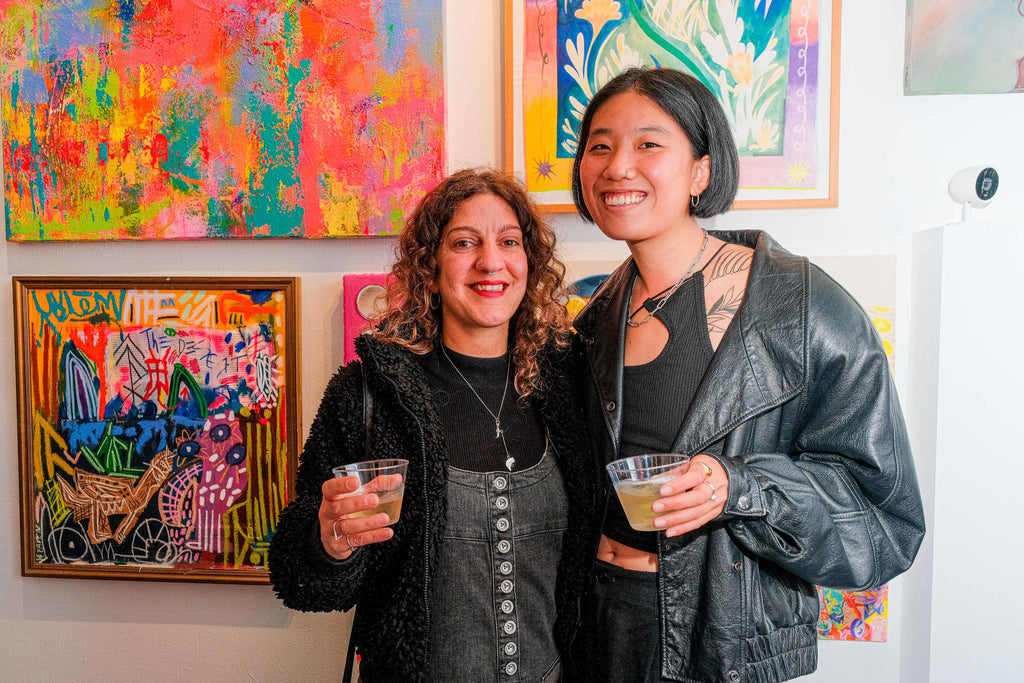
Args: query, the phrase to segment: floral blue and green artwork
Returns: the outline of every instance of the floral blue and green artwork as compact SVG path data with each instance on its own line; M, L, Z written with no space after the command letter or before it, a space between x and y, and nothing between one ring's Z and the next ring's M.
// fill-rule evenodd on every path
M588 101L601 86L630 66L671 67L693 74L715 94L730 122L741 161L739 206L792 205L833 205L835 199L834 166L835 156L834 133L838 83L834 79L832 0L520 0L510 17L514 111L510 117L513 163L542 204L556 204L567 199L578 128Z

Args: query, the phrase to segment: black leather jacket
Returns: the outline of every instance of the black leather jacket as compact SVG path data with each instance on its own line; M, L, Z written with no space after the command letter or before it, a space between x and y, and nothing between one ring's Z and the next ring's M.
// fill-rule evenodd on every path
M690 454L707 453L719 460L729 476L728 498L721 516L694 532L670 539L659 533L659 597L661 608L662 678L675 681L776 682L811 673L817 664L816 623L820 610L814 584L850 590L877 587L909 568L924 535L923 509L906 429L883 349L866 314L845 290L804 258L789 254L763 232L713 232L717 238L755 248L744 302L722 340L674 441L673 451ZM629 259L605 282L576 320L587 362L588 415L598 437L598 467L615 458L622 424L622 386L626 309L637 270Z

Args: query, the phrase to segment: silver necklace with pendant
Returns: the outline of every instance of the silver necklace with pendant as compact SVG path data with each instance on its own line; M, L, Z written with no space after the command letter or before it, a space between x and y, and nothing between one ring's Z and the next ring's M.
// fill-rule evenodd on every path
M627 317L626 321L629 326L635 328L645 324L666 304L670 297L674 294L693 271L702 259L709 242L709 234L702 229L704 235L703 244L698 254L680 280L675 283L664 296L657 300L657 303L640 322L634 322L632 319L641 309L646 307L646 304L637 309ZM632 305L633 290L631 291L630 300L627 304L627 314Z
M469 388L477 399L485 409L495 422L495 439L500 439L506 454L506 458L505 465L508 471L512 471L516 460L509 454L504 435L504 431L501 426L500 419L507 392L509 382L511 362L511 353L507 364L506 377L502 397L496 414L490 409L473 386L454 363L447 353L445 346L443 342L439 342L442 353L456 372Z

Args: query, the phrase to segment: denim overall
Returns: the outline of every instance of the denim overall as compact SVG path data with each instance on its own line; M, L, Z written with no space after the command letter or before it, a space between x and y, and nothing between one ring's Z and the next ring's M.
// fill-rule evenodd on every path
M430 681L525 681L558 680L562 668L552 634L556 614L555 585L563 538L567 525L567 506L563 483L549 444L547 452L536 466L523 471L478 473L448 467L448 514L438 570L433 577Z

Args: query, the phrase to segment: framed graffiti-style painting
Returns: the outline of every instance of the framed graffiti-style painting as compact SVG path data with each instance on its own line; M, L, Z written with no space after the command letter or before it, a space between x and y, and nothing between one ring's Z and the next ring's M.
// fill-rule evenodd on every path
M580 121L592 95L615 76L631 66L667 67L686 71L704 83L718 99L731 125L740 159L740 188L733 208L747 209L838 206L838 115L841 0L511 0L505 4L505 166L521 178L540 205L550 211L575 211L570 190L571 172Z
M34 576L254 583L267 583L267 550L281 512L289 499L297 461L299 375L297 278L112 278L14 277L23 575Z

